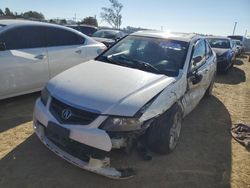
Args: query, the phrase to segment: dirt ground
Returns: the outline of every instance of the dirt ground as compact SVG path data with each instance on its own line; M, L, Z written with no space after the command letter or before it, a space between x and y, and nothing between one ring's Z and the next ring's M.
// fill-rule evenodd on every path
M194 111L184 119L180 143L177 148L172 154L165 156L160 156L153 153L153 160L148 162L143 161L135 151L130 155L115 153L113 164L122 167L134 167L138 174L133 178L128 180L113 180L85 171L66 162L47 149L36 137L32 129L32 112L35 100L40 95L37 93L0 101L0 188L16 187L20 188L39 187L59 187L63 188L69 187L73 188L78 187L117 187L121 188L126 187L187 187L194 188L209 187L213 188L220 187L228 187L239 188L250 187L250 152L231 138L229 131L230 127L235 123L241 122L250 124L250 65L247 55L243 55L226 75L218 75L212 97L208 99L203 99Z

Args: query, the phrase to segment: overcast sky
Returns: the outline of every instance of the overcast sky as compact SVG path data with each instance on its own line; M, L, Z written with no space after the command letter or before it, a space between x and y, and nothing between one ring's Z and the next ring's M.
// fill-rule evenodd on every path
M238 22L235 34L244 35L247 29L250 35L250 0L119 0L124 6L122 13L122 27L130 26L156 29L160 30L162 27L163 30L184 32L194 32L207 34L224 35L232 34L234 23ZM0 0L0 7L2 10L8 7L14 12L24 12L30 10L34 10L43 13L47 19L54 18L60 18L73 19L76 13L77 20L88 16L92 16L96 15L100 25L108 25L104 22L101 22L100 13L102 7L109 6L109 0L93 0L89 1L79 0Z

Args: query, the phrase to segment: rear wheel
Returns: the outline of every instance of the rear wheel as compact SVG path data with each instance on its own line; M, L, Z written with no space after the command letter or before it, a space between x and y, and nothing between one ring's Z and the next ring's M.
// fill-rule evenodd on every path
M160 154L165 154L169 153L175 149L177 144L179 140L181 130L182 120L182 114L180 109L178 105L174 105L170 110L157 118L151 125L147 132L147 142L150 149Z

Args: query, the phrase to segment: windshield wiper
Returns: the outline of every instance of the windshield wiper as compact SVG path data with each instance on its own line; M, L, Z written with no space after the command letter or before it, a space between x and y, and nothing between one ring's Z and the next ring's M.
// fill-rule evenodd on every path
M131 67L127 64L125 64L121 62L118 60L116 59L120 59L116 57L118 56L114 55L108 55L110 56L106 56L106 58L110 63L119 65L127 67Z
M126 60L124 61L129 61L135 63L134 66L137 68L145 70L149 70L155 73L162 74L162 72L158 69L149 63L136 59L129 58L129 57L123 54L119 56L117 56L121 59Z

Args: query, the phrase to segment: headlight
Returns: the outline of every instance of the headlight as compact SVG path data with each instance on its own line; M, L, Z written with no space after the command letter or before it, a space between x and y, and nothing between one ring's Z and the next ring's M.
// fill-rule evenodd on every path
M49 98L50 96L50 94L46 87L41 91L41 99L42 103L46 106Z
M135 117L108 117L108 119L102 124L100 128L104 129L104 130L112 132L127 131L133 131L147 128L150 124L151 120L143 122L142 122L139 120L140 118L143 114L149 107L151 105L161 92L160 92L155 96L142 107L134 116Z
M113 132L120 131L129 131L140 130L142 128L143 122L140 122L138 118L134 118L116 117L109 117L104 123L102 126L102 129Z

